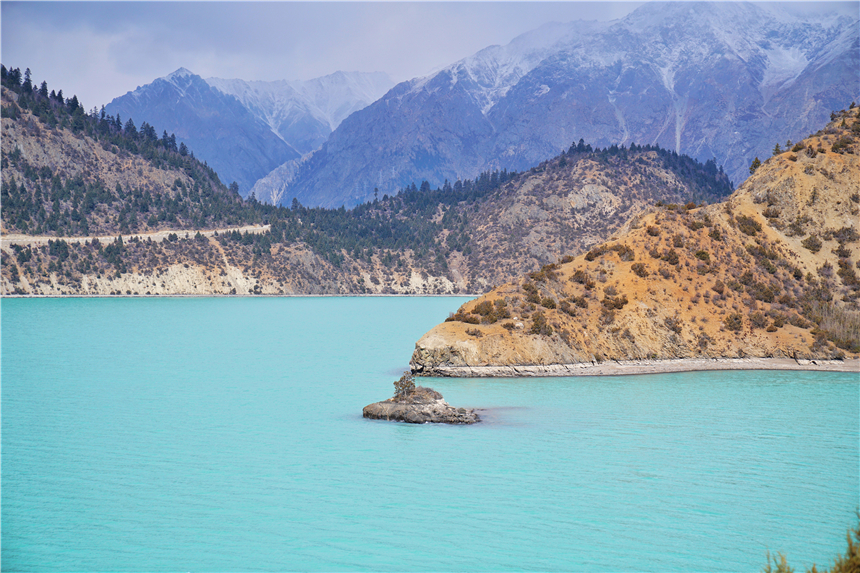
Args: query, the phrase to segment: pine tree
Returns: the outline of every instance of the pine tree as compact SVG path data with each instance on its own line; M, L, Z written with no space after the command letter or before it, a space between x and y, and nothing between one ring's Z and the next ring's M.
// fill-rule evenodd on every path
M749 169L750 174L752 174L760 167L761 163L761 162L758 157L755 157Z

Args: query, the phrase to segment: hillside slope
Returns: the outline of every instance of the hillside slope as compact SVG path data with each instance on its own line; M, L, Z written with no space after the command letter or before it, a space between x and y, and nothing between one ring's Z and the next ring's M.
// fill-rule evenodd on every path
M581 256L551 264L468 303L418 341L411 361L414 373L434 375L473 375L482 371L512 374L537 367L623 360L766 357L833 358L860 354L860 283L858 279L860 194L860 124L856 108L841 113L822 131L764 162L726 202L705 207L664 205L634 219L627 230Z

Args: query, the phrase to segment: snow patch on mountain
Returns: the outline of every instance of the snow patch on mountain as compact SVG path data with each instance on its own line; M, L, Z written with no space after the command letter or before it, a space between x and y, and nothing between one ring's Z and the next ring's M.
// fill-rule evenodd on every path
M290 136L292 131L298 128L318 130L325 135L336 129L345 118L355 111L362 109L385 94L395 83L384 73L337 72L330 75L310 80L248 81L237 79L207 78L206 83L223 93L234 96L250 111L269 125L273 132L287 142L295 145ZM317 127L305 125L309 117L319 124ZM296 145L299 149L304 146Z

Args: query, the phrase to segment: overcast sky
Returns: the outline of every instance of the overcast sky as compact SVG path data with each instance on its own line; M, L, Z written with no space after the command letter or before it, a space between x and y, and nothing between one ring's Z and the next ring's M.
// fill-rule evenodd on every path
M339 71L384 71L396 82L423 75L472 54L488 45L509 43L516 36L551 21L619 19L643 3L639 2L236 2L16 2L4 0L0 4L0 60L8 67L30 68L35 82L47 81L50 89L63 89L66 96L77 95L87 109L105 104L114 98L184 66L203 77L241 78L247 80L309 79ZM837 10L857 16L858 3L797 3L790 4L790 10Z

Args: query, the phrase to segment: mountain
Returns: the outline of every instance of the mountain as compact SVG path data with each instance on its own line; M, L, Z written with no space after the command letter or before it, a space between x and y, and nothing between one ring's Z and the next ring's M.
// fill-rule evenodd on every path
M545 266L468 303L418 341L412 359L412 372L427 375L502 375L576 372L580 365L611 361L768 357L804 359L856 359L860 353L860 231L860 121L857 107L838 113L826 128L764 162L726 202L709 206L665 204L635 218L624 231L578 257Z
M176 146L172 137L160 138L146 121L139 130L123 126L117 116L89 117L75 101L63 102L22 85L20 69L2 70L2 208L0 220L3 236L0 292L24 294L264 294L433 293L480 292L561 257L579 253L623 227L628 219L657 202L720 201L732 191L727 178L712 161L704 164L652 146L611 147L597 151L583 142L523 173L495 171L433 189L425 182L347 210L294 205L289 209L239 197L221 183L214 171ZM103 247L91 238L110 236L113 246Z
M241 192L247 194L257 179L288 160L298 158L300 154L270 130L270 126L246 109L234 96L228 95L211 86L199 76L181 68L173 73L115 99L105 107L107 113L141 122L145 121L154 126L157 132L164 130L175 133L178 141L186 144L196 156L210 164L220 175L224 183L238 182Z
M495 168L524 169L554 155L580 138L602 147L614 144L656 144L704 161L712 158L736 181L742 181L754 156L766 156L777 142L803 137L825 121L829 112L860 96L859 20L843 16L794 17L747 3L652 2L613 22L550 24L518 37L508 45L489 47L432 75L398 84L379 100L346 118L321 148L289 174L282 191L285 202L295 197L306 205L350 206L369 199L377 187L382 194L423 179L439 184Z
M381 96L393 83L384 73L338 73L307 81L250 82L236 79L203 78L181 67L173 73L115 99L106 106L106 112L150 123L157 129L175 132L179 141L187 144L196 156L208 162L221 176L225 183L238 182L242 194L247 197L257 181L283 164L316 149L344 118Z

